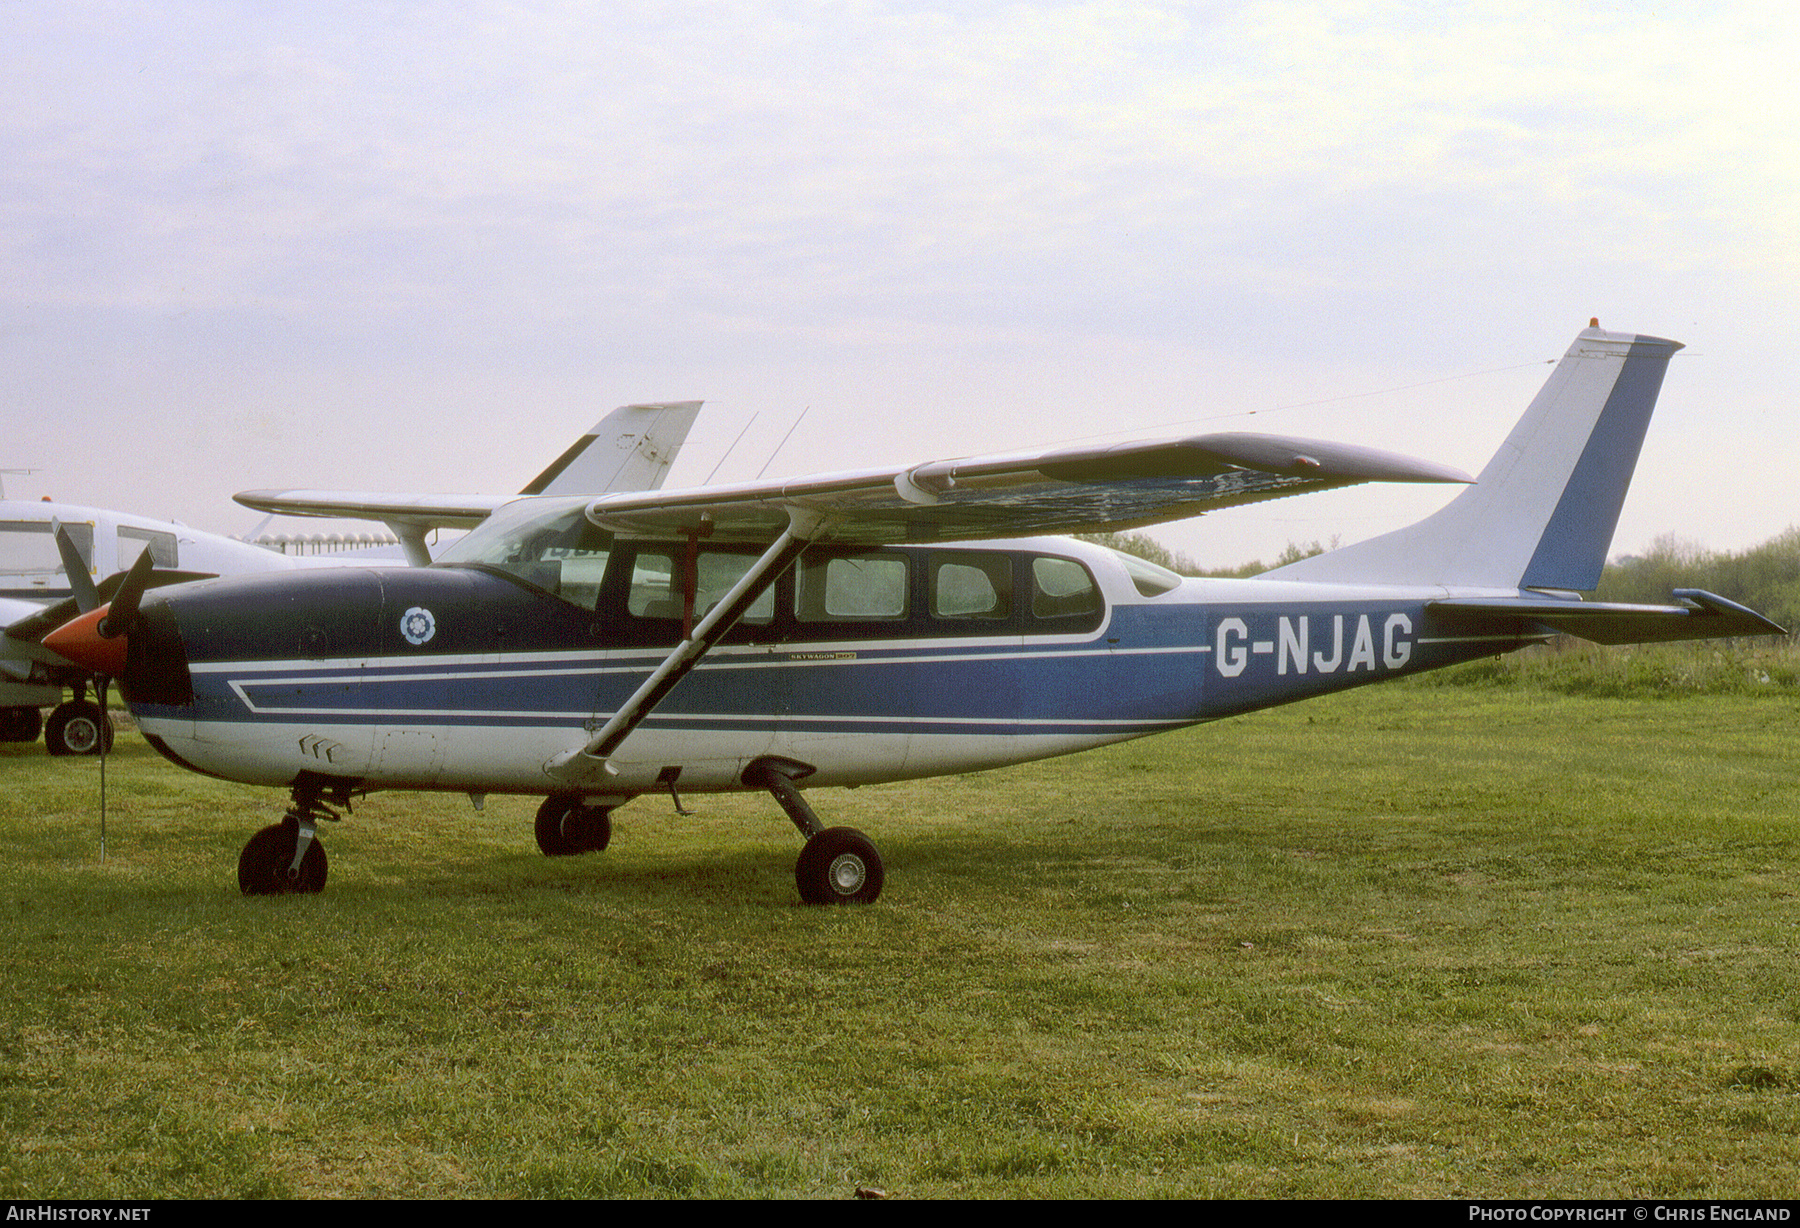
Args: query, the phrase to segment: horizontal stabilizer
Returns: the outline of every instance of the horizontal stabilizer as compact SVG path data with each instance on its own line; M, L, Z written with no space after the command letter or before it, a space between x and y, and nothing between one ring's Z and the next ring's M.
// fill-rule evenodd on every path
M1672 595L1681 605L1665 606L1594 602L1543 597L1449 598L1427 603L1429 612L1475 621L1498 617L1527 619L1555 632L1609 645L1729 637L1786 635L1783 628L1746 607L1702 590L1676 589Z

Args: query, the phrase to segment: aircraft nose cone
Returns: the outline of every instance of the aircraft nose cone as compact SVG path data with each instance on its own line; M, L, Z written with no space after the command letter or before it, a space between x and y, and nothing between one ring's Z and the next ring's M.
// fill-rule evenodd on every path
M114 678L121 677L125 671L128 637L122 634L108 638L100 633L99 626L110 609L110 603L83 614L45 635L41 643L46 647L85 669Z

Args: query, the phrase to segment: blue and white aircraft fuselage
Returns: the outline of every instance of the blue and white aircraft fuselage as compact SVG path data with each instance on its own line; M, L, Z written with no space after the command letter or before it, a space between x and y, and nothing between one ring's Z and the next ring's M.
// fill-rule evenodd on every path
M239 861L244 892L319 891L327 871L315 824L357 793L393 788L541 794L537 842L551 856L605 848L613 808L642 794L769 790L806 838L795 880L807 902L872 901L883 887L881 857L862 832L823 826L801 791L964 772L1078 751L1500 653L1565 631L1605 643L1779 633L1765 618L1708 593L1678 589L1670 606L1628 606L1580 600L1596 583L1674 342L1600 330L1584 330L1480 478L1367 448L1240 434L972 459L741 486L512 501L425 568L338 571L212 581L147 594L129 577L114 600L46 636L45 645L119 679L143 732L166 757L202 773L292 790L287 819L253 837ZM1216 508L1364 481L1461 482L1467 489L1419 524L1247 580L1187 579L1095 544L1027 533L1134 527ZM306 506L313 492L258 492L261 500ZM380 496L356 496L357 505L380 516Z
M800 616L797 590L812 571L790 572L775 588L765 618L745 618L611 758L610 802L659 789L662 775L677 768L684 793L742 789L745 766L764 755L817 764L808 786L857 784L968 771L1094 747L1509 650L1543 635L1524 626L1474 632L1426 609L1431 592L1273 582L1164 578L1145 596L1116 552L1074 540L1043 539L961 546L818 553L806 560L877 564L901 572L901 608L886 616ZM634 611L629 577L641 552L674 553L681 543L623 543L591 609L532 588L495 569L466 567L321 573L284 586L290 601L315 613L305 626L271 622L260 606L261 585L220 581L187 588L179 597L180 636L152 615L141 632L155 670L127 667L123 680L141 728L168 755L200 770L256 784L289 786L300 771L383 780L384 787L530 793L559 790L547 764L570 744L570 730L597 729L680 640L679 619ZM1003 568L1015 592L1035 588L1033 571L1054 565L1087 604L1071 613L1028 598L999 613L943 612L932 605L932 582L946 571L985 578ZM302 656L294 632L316 637ZM401 630L409 611L422 632Z

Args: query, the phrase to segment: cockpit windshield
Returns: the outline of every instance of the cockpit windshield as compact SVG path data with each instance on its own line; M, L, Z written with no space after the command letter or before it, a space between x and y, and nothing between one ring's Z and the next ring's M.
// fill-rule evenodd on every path
M444 550L434 566L472 566L504 572L528 584L591 610L595 605L612 544L612 533L593 526L585 517L586 498L564 499L532 498L501 507L473 531Z

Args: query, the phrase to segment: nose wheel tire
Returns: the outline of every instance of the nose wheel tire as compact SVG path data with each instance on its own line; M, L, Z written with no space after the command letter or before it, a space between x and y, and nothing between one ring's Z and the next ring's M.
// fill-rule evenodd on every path
M537 813L534 830L537 843L543 855L554 857L601 851L608 847L612 832L610 817L611 807L584 806L578 798L553 796L546 799Z
M328 859L322 845L315 839L310 842L297 874L290 874L299 833L298 823L288 820L265 828L251 838L240 854L238 873L240 890L244 895L315 894L323 890L328 874Z
M802 900L809 904L871 903L879 897L884 881L884 866L878 850L864 834L854 828L834 827L819 832L807 841L796 864L796 884Z

